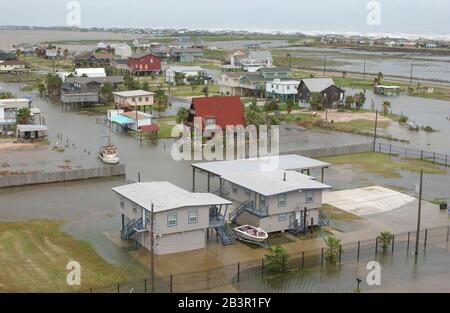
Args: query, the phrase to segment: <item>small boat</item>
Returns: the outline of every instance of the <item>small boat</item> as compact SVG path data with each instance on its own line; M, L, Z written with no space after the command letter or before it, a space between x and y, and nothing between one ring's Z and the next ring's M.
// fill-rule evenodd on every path
M265 241L268 237L268 233L263 230L250 225L245 225L238 227L234 228L235 235L240 238L244 240L260 243Z
M108 145L101 148L103 149L99 152L98 158L99 157L101 161L107 164L112 164L114 165L119 163L119 158L117 155L117 147L116 147L112 145Z
M413 121L409 120L408 119L407 124L410 130L419 130L419 128L418 124Z

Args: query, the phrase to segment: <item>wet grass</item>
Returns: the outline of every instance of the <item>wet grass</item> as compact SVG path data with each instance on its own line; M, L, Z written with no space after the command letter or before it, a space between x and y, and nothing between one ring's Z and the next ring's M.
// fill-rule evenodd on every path
M388 155L388 154L367 152L365 153L360 153L323 158L322 160L336 165L351 164L359 167L364 171L380 175L386 178L401 178L399 171L406 171L418 173L422 167L425 174L442 174L445 172L440 167L418 159L406 159Z
M307 230L309 231L305 234L301 234L296 237L300 239L301 240L307 240L321 238L323 238L334 235L332 233L323 228L316 227L311 230Z
M116 107L112 104L109 104L105 105L100 105L89 108L84 108L76 113L80 114L84 114L93 116L96 115L106 115L108 110L113 109Z
M358 216L342 210L338 208L328 204L323 204L320 209L320 210L328 219L332 219L344 221L359 221L363 220L362 218Z
M125 277L118 269L104 261L86 241L76 240L71 236L59 230L63 221L51 220L29 220L17 222L0 222L0 292L73 292L110 285L124 281ZM66 277L69 272L66 268L69 261L78 261L81 266L81 286L67 286Z

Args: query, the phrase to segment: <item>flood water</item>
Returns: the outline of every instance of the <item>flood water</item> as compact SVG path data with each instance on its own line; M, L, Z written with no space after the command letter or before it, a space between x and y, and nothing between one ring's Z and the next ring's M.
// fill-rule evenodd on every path
M316 48L306 47L287 47L282 50L288 50L299 51L292 55L300 58L305 57L323 60L324 56L330 61L336 61L340 65L329 65L327 68L338 71L357 72L364 73L364 59L366 64L366 73L376 73L381 72L386 76L397 76L410 78L411 72L411 64L413 64L413 75L414 79L421 79L440 80L450 82L450 56L436 56L424 53L413 53L379 52L361 51L349 49Z

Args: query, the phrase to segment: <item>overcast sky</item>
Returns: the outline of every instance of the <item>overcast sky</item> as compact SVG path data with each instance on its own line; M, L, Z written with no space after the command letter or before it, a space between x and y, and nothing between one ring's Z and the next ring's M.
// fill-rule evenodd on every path
M450 0L379 0L381 7L381 25L369 26L367 22L368 11L366 7L369 0L78 0L81 4L81 27L136 27L224 29L324 31L346 32L350 31L369 32L450 34ZM68 13L66 6L70 0L0 0L0 25L62 26L67 24L66 20Z

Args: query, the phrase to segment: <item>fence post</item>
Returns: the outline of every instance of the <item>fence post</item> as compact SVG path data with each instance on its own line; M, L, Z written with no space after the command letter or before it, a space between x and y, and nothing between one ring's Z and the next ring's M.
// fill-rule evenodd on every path
M447 167L447 165L448 155L445 155L445 167Z
M117 293L120 293L120 285L118 282L117 287Z
M302 272L304 269L304 264L305 252L302 252L302 256L301 267Z
M262 280L264 277L264 258L262 258L261 270Z
M409 252L410 244L410 237L411 233L409 232L408 232L407 247L407 254Z
M375 258L377 256L378 248L378 237L376 238L375 253Z
M433 155L433 165L435 162L436 152L434 152Z
M381 143L379 143L379 153L381 153Z
M341 264L342 252L342 245L340 245L339 248L339 264Z
M421 151L421 156L420 160L422 161L423 159L423 155L424 151L422 149Z
M407 157L407 148L405 148L405 160Z
M392 239L392 253L394 253L395 238L395 234L393 234Z
M144 279L144 293L147 293L147 279Z
M174 275L170 274L169 279L170 293L173 293L173 276Z
M389 154L391 157L392 151L392 144L390 144L389 150Z
M240 283L240 262L238 262L237 267L237 282Z
M321 251L321 266L325 265L324 264L324 248L322 248Z
M357 260L359 263L360 257L360 241L358 241L357 254Z
M448 226L447 229L447 242L449 242L450 228L450 226Z
M427 245L428 230L427 228L425 231L424 247L425 249Z

